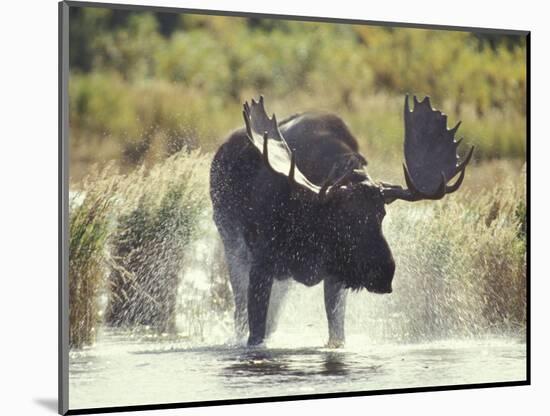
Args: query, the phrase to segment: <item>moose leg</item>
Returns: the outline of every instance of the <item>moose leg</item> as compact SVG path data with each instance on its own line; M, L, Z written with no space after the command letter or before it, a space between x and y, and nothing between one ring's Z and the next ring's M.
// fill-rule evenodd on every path
M267 337L271 336L276 330L279 316L283 304L290 286L290 279L279 280L275 279L272 286L267 317L266 332Z
M263 343L266 333L266 324L271 290L273 282L273 276L271 272L266 272L265 268L254 264L250 270L248 292L248 311L249 333L248 345L253 346Z
M230 274L230 281L234 297L235 307L234 319L236 336L240 340L244 340L247 334L248 330L247 297L248 299L248 275L250 267L247 263L237 263L232 266L229 266Z
M343 347L345 342L345 334L344 330L346 298L347 291L342 283L338 281L332 276L329 276L324 279L324 293L325 309L328 321L329 335L329 340L326 347L333 348Z
M250 267L249 253L243 238L236 233L231 234L222 228L220 233L222 237L229 274L229 278L234 298L235 306L235 310L234 319L236 336L238 340L244 340L248 332L247 301L248 283Z

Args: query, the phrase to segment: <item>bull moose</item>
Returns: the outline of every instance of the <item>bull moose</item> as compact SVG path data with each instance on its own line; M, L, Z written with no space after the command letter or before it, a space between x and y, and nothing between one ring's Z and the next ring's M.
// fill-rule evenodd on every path
M366 171L367 161L359 152L358 143L344 122L337 115L324 113L304 113L291 116L280 122L266 114L263 97L244 104L243 112L245 127L232 133L215 154L211 168L210 188L214 220L223 241L235 303L235 324L237 336L244 338L248 334L248 346L261 344L274 327L281 302L291 278L307 286L313 286L324 280L324 298L329 334L328 346L337 347L344 345L344 323L346 292L350 289L363 289L382 294L391 292L395 266L391 250L381 230L386 205L398 200L410 201L437 200L459 189L465 176L465 169L473 154L473 146L459 164L455 134L461 122L451 129L447 129L447 116L432 108L428 96L421 101L414 97L414 108L410 109L407 94L404 109L405 132L404 147L405 162L403 166L406 188L373 180ZM454 184L448 182L458 175Z

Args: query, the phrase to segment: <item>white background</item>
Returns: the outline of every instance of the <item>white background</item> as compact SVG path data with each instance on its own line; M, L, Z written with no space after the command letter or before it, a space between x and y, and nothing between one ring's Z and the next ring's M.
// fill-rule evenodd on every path
M5 414L55 414L57 392L57 227L57 5L55 0L4 1L0 10L1 47L0 52L0 174L1 182L0 217L1 265L0 269L1 341L1 373L0 413ZM243 0L215 0L155 1L139 0L141 4L348 18L532 30L532 190L532 310L532 386L507 388L380 396L369 397L147 412L148 415L233 415L326 413L351 414L362 412L373 414L471 415L484 414L499 415L548 414L550 391L548 325L550 287L544 258L550 255L544 237L548 231L547 178L550 136L547 131L550 96L548 89L549 65L549 14L544 1L478 1L463 0L450 2L413 0L377 2L342 0L328 2L285 0L266 2Z

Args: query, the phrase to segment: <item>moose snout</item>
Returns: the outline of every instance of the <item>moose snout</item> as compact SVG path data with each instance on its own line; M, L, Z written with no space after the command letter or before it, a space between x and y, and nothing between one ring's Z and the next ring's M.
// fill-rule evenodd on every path
M367 278L367 283L366 287L369 292L380 294L388 294L392 292L392 282L395 270L395 263L392 258L391 260L372 268L368 273Z
M385 287L372 285L373 286L367 286L367 290L370 292L378 294L387 294L392 293L392 286L390 282L389 284L384 286Z

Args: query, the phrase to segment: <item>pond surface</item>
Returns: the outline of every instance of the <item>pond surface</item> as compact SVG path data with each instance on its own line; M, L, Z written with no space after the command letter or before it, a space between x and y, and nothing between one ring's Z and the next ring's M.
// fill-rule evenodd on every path
M187 340L150 338L109 330L102 330L95 346L86 350L70 353L70 380L69 393L71 409L98 407L184 402L357 391L524 380L526 376L526 346L521 340L510 338L489 338L474 340L453 340L414 344L371 343L364 335L349 336L345 349L335 350L323 348L323 335L309 326L305 331L287 332L282 335L276 333L266 348L249 349L243 346L226 344L193 346Z

